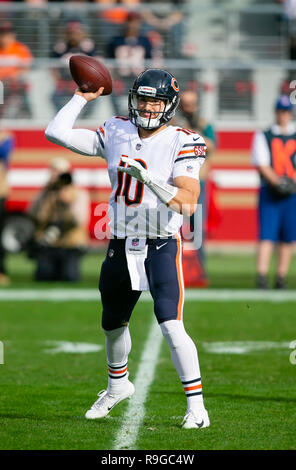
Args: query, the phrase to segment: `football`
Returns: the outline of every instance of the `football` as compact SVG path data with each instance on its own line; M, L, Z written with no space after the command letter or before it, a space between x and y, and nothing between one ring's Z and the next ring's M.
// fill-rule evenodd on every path
M69 65L71 74L73 79L80 88L82 92L96 92L100 87L104 87L103 95L107 95L111 94L112 90L112 79L109 70L98 60L92 57L83 55L73 55L70 59Z

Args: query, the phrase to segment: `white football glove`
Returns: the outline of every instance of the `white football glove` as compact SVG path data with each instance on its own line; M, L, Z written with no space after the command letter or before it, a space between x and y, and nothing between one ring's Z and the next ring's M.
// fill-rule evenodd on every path
M118 171L126 173L134 177L144 184L151 180L150 179L148 175L148 172L139 162L127 157L122 156L121 160L129 165L129 167L124 167L120 166L118 167Z
M162 202L166 204L175 197L178 191L178 188L160 180L154 177L150 177L148 171L138 162L130 158L126 157L122 157L122 161L128 164L130 166L126 167L119 166L118 171L126 173L130 175L146 185Z

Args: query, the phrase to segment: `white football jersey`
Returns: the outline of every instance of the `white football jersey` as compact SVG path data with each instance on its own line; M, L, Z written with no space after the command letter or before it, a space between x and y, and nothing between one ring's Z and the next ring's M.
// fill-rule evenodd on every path
M193 131L170 126L148 138L141 139L138 133L138 128L126 117L116 117L110 119L97 129L101 156L106 159L108 166L108 171L112 188L109 204L109 213L111 233L119 237L132 236L147 238L165 237L174 235L178 232L183 222L183 216L172 210L161 202L157 197L147 186L125 173L118 172L117 167L127 165L120 160L124 156L137 160L148 170L150 176L155 176L166 183L173 184L174 177L185 176L199 180L199 171L204 161L206 152L206 145L203 137Z

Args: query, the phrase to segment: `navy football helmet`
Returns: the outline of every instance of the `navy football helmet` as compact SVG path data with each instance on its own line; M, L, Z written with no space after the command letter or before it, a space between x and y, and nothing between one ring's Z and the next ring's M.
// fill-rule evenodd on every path
M132 123L138 127L148 130L156 129L170 121L174 115L180 100L179 95L179 87L176 79L167 71L160 69L147 69L140 74L135 80L132 88L129 92L128 109L129 107L129 117ZM152 119L152 112L150 113L150 117L146 118L140 116L138 108L138 96L145 96L160 99L165 101L165 106L163 111L159 112L156 118Z

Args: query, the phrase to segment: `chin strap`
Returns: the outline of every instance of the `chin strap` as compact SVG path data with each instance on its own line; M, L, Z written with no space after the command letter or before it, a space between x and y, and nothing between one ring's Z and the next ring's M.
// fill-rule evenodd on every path
M138 162L134 160L127 157L122 157L122 161L128 164L130 167L118 167L118 171L124 172L134 177L147 186L162 202L166 204L175 197L178 191L178 188L174 186L164 182L155 177L151 177L146 169Z
M155 119L147 118L143 118L138 115L136 118L136 121L139 127L141 127L144 129L156 129L160 127L161 126L160 119L159 117ZM155 125L153 125L151 127L151 123ZM149 127L148 125L149 123Z

